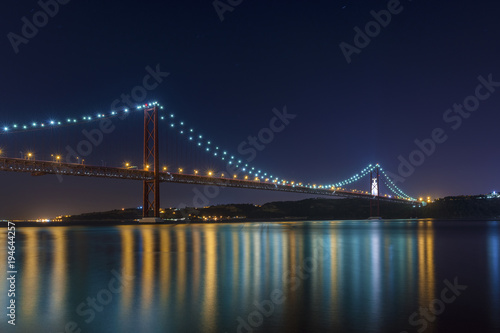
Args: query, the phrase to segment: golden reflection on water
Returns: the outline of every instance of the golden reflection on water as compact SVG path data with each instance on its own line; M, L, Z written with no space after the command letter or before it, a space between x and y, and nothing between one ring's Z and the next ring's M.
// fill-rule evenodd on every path
M418 246L418 259L419 303L423 306L429 306L430 302L435 298L435 287L434 254L434 233L432 221L419 221L418 224L417 242Z
M141 229L142 245L142 253L141 288L142 299L141 302L141 309L144 316L149 315L153 302L153 292L155 285L155 274L156 270L155 263L155 253L154 251L155 247L154 232L152 228L148 226Z
M177 273L176 280L176 306L180 309L184 309L185 305L186 297L186 282L187 275L186 268L187 270L186 241L186 226L176 226L175 236L177 243L177 247L175 250L177 254L176 264L175 269Z
M201 270L201 266L202 246L201 234L199 228L193 228L192 232L193 248L193 278L192 291L193 295L200 295Z
M40 274L40 255L38 251L39 244L38 239L40 232L37 228L27 228L23 230L25 246L24 261L21 272L21 286L23 294L29 295L31 296L23 301L23 311L27 318L36 318L36 312L40 310L37 308L38 302L40 283L42 277Z
M162 308L167 308L169 303L169 296L171 280L170 272L171 258L171 241L170 228L164 228L166 227L160 229L160 269L159 267L160 275L160 291Z
M134 238L134 228L128 226L124 226L119 228L121 240L121 270L125 276L136 276L135 267L135 258L134 247L135 243ZM122 315L125 318L130 315L131 311L131 307L133 303L134 291L134 287L133 283L126 283L122 285L122 299L121 303Z
M67 248L67 242L66 233L69 228L63 227L51 228L50 231L53 241L54 247L53 252L51 288L52 292L50 311L49 313L53 316L57 316L65 311L66 296L67 290L67 277L68 275L67 258L68 253Z
M211 226L205 229L205 247L204 251L205 257L205 283L203 303L202 316L203 327L212 332L216 326L217 300L217 246L217 229Z

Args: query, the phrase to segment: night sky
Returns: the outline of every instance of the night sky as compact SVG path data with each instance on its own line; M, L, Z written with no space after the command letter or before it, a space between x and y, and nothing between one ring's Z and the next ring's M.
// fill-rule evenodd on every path
M238 145L271 124L274 109L296 115L255 157L251 164L286 179L314 183L330 183L350 177L371 163L379 163L388 171L400 177L396 184L413 197L487 193L499 189L500 51L500 4L494 1L343 1L248 1L216 2L218 12L211 1L170 2L150 1L70 1L48 9L53 15L44 23L37 0L8 1L0 14L1 42L0 127L110 112L115 100L141 86L148 71L160 70L160 82L141 103L158 100L167 111L239 158L247 159L251 156L238 154ZM1 172L0 177L0 218L34 218L137 206L142 204L142 182L90 178L42 176ZM32 150L38 159L50 159L53 153L66 155L68 146L73 147L85 138L82 133L99 127L99 122L56 129L0 134L0 146L4 156L15 157ZM136 165L141 164L143 119L137 112L124 120L113 119L115 130L104 136L102 142L85 159L85 164L119 166L126 160ZM223 170L224 166L203 152L191 147L165 123L161 123L161 161L171 169ZM274 200L299 200L306 196L252 190L220 189L220 193L206 203L262 203ZM196 190L205 191L202 186L161 184L161 207L192 205ZM25 27L28 38L23 37L23 26L35 18L40 25L36 34ZM418 164L412 172L400 167L401 159L412 160ZM427 154L417 152L416 140L424 141ZM356 187L368 190L370 183L366 180Z

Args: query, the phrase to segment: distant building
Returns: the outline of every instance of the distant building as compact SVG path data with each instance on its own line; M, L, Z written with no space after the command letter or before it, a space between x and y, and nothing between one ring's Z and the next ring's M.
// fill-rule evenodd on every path
M493 191L493 192L487 195L487 198L491 199L492 198L500 198L500 194L495 191Z

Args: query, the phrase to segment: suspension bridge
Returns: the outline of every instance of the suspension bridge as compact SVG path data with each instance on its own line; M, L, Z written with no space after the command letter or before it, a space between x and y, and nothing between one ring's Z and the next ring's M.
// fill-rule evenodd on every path
M134 110L126 109L76 118L68 118L64 121L60 120L49 120L45 122L33 122L29 124L15 124L4 126L1 130L2 135L9 135L32 131L38 131L72 125L126 115L133 112L141 112L144 116L143 165L139 168L131 167L129 163L116 167L86 165L83 158L76 156L70 161L57 154L51 154L51 160L37 159L34 153L30 152L23 153L20 158L8 157L0 148L0 171L29 173L34 176L52 175L106 178L143 181L143 218L160 218L160 183L164 182L266 190L350 198L361 198L370 200L370 214L380 216L379 204L381 200L417 205L419 202L402 191L388 176L379 164L371 164L349 178L330 184L313 184L283 179L250 165L221 148L186 126L183 121L175 122L173 114L166 114L159 103L155 102L137 106ZM219 172L210 171L203 175L195 168L191 173L181 167L173 171L160 166L159 149L159 123L166 120L172 130L199 149L225 164L225 171ZM348 186L365 178L370 178L367 191L348 189ZM390 193L381 194L381 182Z

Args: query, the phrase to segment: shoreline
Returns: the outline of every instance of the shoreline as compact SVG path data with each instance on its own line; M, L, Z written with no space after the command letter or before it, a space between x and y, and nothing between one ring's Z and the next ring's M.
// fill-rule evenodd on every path
M406 220L410 221L425 220L448 222L452 221L456 222L465 221L485 221L500 222L500 217L484 218L456 218L452 219L432 218L416 218L382 219L378 220L362 219L322 219L292 218L266 219L240 219L217 221L212 221L208 222L204 221L171 220L162 222L155 222L147 223L130 220L114 220L92 221L84 221L84 220L60 222L38 222L30 221L10 220L14 222L16 227L55 227L59 226L64 227L77 226L100 226L104 227L109 226L132 225L175 225L202 224L206 225L215 224L227 224L260 223L296 222L311 221L364 221L369 222ZM7 227L9 220L1 220L0 223L0 227Z

